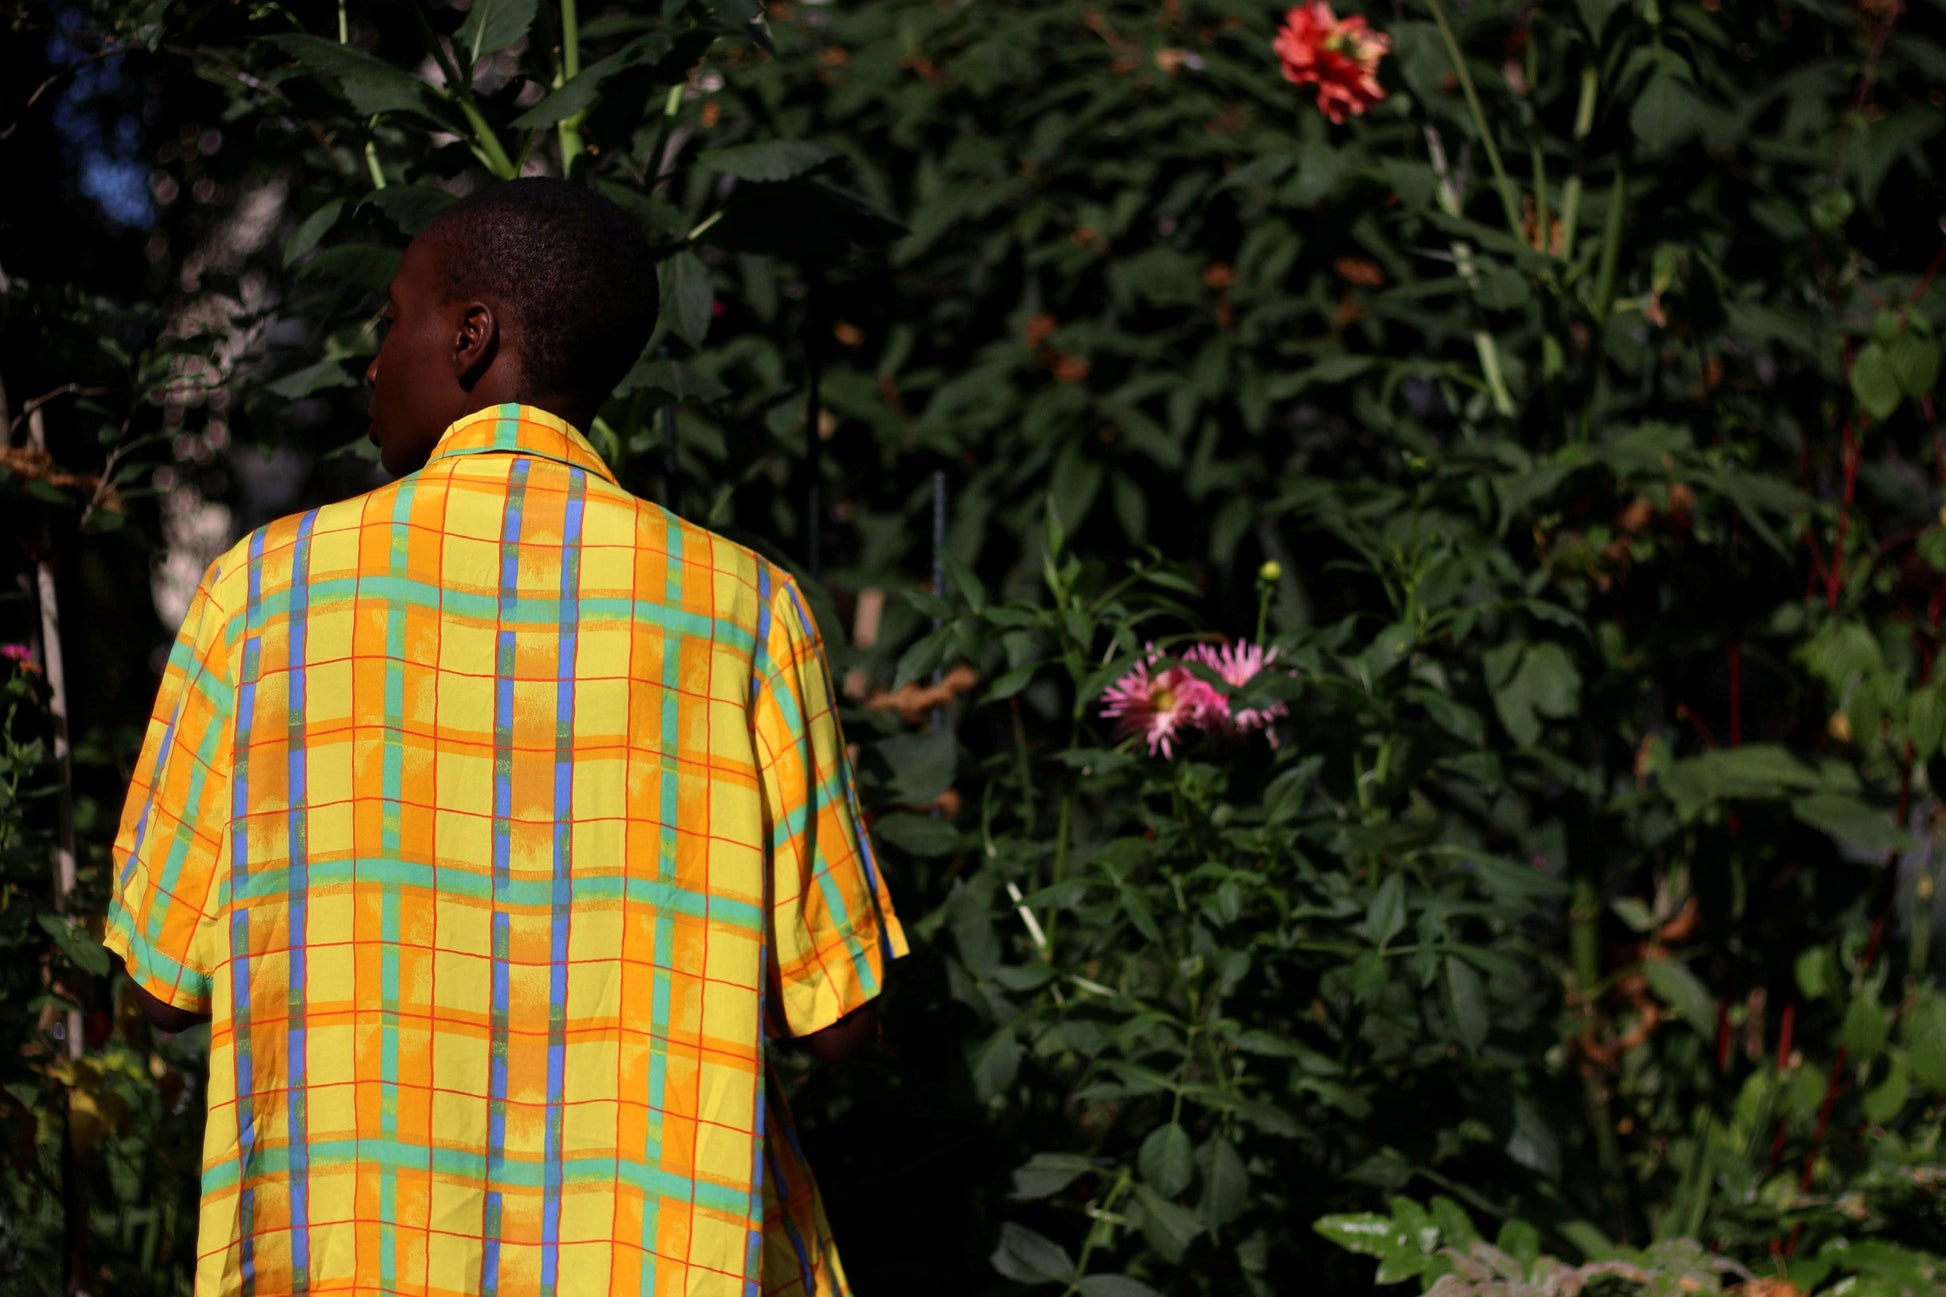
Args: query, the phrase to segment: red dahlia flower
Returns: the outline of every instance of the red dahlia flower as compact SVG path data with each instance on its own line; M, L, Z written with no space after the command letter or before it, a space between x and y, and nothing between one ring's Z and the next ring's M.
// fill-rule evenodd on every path
M1378 61L1390 48L1390 37L1372 30L1362 15L1338 19L1324 0L1292 6L1273 44L1285 78L1298 85L1317 84L1319 109L1335 124L1342 124L1348 116L1359 115L1386 96L1376 77Z

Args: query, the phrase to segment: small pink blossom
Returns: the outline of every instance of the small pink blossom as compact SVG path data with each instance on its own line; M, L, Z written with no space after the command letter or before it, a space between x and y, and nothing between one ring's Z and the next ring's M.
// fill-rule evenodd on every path
M1173 757L1173 744L1189 731L1199 730L1226 735L1262 730L1275 745L1271 724L1289 713L1283 701L1256 708L1233 708L1231 694L1267 669L1289 670L1273 666L1277 652L1244 641L1220 645L1198 644L1183 653L1178 664L1164 667L1165 655L1149 644L1143 657L1103 695L1102 716L1117 720L1121 734L1144 736L1152 753ZM1224 682L1219 688L1192 669L1193 665L1215 674Z
M1227 711L1225 701L1213 687L1180 664L1155 671L1163 655L1149 645L1147 655L1103 694L1102 716L1117 720L1120 733L1144 736L1152 754L1159 751L1164 757L1173 757L1172 742L1185 730L1203 727L1210 714Z
M29 645L17 643L0 644L0 657L18 664L29 666L33 665L33 651Z
M1245 640L1218 647L1206 644L1197 645L1184 655L1185 660L1199 662L1216 672L1232 690L1241 688L1272 664L1278 655L1275 648L1266 649ZM1287 715L1289 710L1281 700L1260 708L1233 708L1226 691L1218 696L1222 707L1220 721L1239 732L1267 729L1272 722Z

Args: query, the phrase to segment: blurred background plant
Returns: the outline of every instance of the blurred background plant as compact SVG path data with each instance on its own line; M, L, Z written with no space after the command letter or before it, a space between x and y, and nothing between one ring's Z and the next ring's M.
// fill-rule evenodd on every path
M58 3L7 6L0 155L19 196L0 219L5 530L0 788L0 1278L9 1291L185 1292L193 1242L201 1045L125 1016L98 935L115 817L161 651L205 563L249 526L377 480L360 433L374 299L410 233L467 186L534 169L586 179L635 211L663 258L663 326L592 434L630 488L811 572L845 686L860 771L916 947L889 1001L886 1049L839 1074L794 1069L795 1101L859 1292L1278 1293L1394 1284L1565 1293L1587 1284L1933 1292L1946 1246L1946 1009L1935 968L1946 699L1933 675L1946 599L1938 381L1946 6L1934 0L1376 4L1353 13L1208 1L588 6L569 0L401 4ZM1285 713L1262 731L1188 726L1162 755L1102 702L1150 654L1231 708ZM1275 670L1227 681L1208 654L1240 640L1276 648Z

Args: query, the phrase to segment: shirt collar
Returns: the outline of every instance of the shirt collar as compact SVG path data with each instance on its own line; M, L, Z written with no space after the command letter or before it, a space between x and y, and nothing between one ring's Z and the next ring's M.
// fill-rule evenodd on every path
M455 421L442 433L427 463L443 458L484 453L511 453L548 459L581 468L612 483L616 477L585 437L561 418L538 407L509 403L484 408Z

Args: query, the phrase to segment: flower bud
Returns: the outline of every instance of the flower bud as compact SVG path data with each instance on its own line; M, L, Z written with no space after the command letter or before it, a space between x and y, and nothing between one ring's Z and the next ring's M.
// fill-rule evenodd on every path
M1265 584L1273 584L1279 581L1284 573L1281 564L1274 560L1268 560L1261 566L1257 575L1259 580Z

